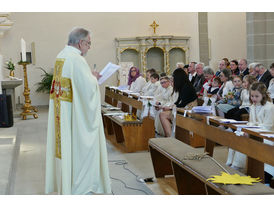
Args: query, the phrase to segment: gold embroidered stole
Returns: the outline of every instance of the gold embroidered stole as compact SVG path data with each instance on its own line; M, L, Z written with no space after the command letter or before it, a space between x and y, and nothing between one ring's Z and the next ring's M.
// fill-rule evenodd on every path
M62 71L65 60L66 59L57 59L55 65L53 77L50 94L50 98L53 99L54 103L54 107L55 125L55 157L61 159L61 138L60 119L61 118L60 111L60 101L63 101L72 102L73 94L72 90L71 79L62 77Z

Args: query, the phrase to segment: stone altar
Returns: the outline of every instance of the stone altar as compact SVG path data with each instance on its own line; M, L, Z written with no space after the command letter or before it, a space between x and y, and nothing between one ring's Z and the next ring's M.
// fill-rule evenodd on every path
M5 93L6 92L6 94L10 94L12 99L12 105L14 117L17 116L17 112L19 115L20 111L16 112L15 95L15 88L21 85L22 85L23 81L22 79L14 80L7 79L3 79L1 82L2 88L2 90L5 90L5 92L2 93Z

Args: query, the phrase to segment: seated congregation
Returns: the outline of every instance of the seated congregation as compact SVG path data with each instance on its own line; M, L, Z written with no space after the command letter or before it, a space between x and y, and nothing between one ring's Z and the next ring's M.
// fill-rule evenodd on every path
M226 57L219 62L217 73L209 66L205 66L203 62L190 62L187 66L180 62L170 77L164 73L158 74L155 69L148 69L143 76L137 67L131 67L128 76L128 82L126 90L128 97L133 99L142 101L144 109L134 108L133 104L129 103L128 113L135 113L139 120L148 116L152 117L154 121L154 127L150 124L149 128L144 128L144 133L150 129L156 130L154 137L167 137L171 142L170 137L174 137L178 126L176 122L176 116L179 110L189 111L196 106L211 106L214 115L224 118L238 120L248 120L248 125L258 126L269 131L274 132L274 63L272 63L269 70L259 63L252 63L248 65L246 59L228 61ZM227 160L225 166L238 171L244 171L247 166L247 155L229 148ZM273 187L274 173L274 165L264 164L264 183L269 186ZM155 157L155 147L159 149L157 143L149 140L151 144L149 148L153 151ZM234 132L231 128L223 125L219 125L219 129L229 132ZM263 143L269 145L274 146L274 141L263 139ZM121 103L122 99L117 98L114 106L121 107ZM146 137L144 141L148 141L149 137ZM173 169L179 166L173 165ZM174 146L179 143L173 142Z

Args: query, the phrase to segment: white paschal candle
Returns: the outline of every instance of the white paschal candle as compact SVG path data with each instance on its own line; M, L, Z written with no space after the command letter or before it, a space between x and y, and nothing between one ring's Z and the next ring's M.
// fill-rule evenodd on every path
M21 40L21 48L22 58L22 62L26 62L26 43L22 37Z

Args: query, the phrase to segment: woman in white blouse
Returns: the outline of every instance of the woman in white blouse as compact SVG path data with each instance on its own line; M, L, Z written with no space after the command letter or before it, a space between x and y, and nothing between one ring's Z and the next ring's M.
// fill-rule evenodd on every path
M220 74L220 78L222 83L223 83L217 94L218 100L219 100L223 98L225 98L225 97L228 93L229 92L233 90L234 86L231 80L231 70L229 69L223 69L221 73Z
M139 93L141 92L143 87L145 86L146 82L146 81L141 75L138 68L136 67L131 67L129 71L128 85L128 89L131 91Z

